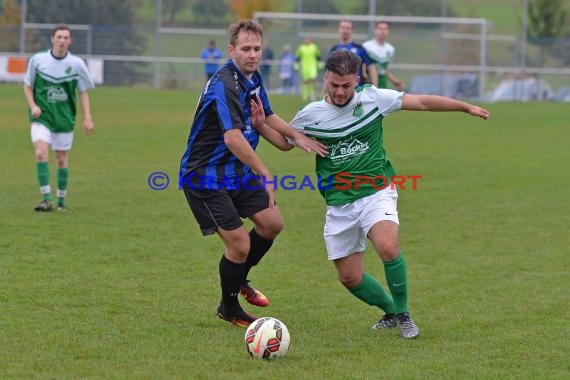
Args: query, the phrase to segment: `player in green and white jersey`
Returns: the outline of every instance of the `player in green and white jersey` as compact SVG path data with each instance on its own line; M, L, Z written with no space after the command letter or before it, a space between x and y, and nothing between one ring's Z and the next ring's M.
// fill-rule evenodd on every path
M416 338L420 331L408 314L408 284L406 264L400 252L398 238L399 225L396 187L382 181L383 176L389 179L396 174L383 146L383 120L385 116L400 110L435 111L460 111L485 119L490 116L489 112L479 107L445 97L429 95L412 95L367 85L356 88L359 80L357 73L362 61L358 56L348 50L340 50L332 53L326 61L325 68L326 95L322 100L311 103L297 113L291 123L293 127L327 146L329 153L324 157L316 156L316 172L324 180L325 190L321 190L327 204L327 210L324 235L329 260L333 261L337 270L339 280L352 294L368 304L378 307L385 313L372 328L379 329L399 326L403 338ZM391 296L387 294L382 286L376 279L364 271L363 257L368 237L384 265L386 279ZM365 183L367 179L377 178L374 183ZM328 177L333 179L330 187Z
M37 166L37 176L43 200L35 207L35 211L52 211L50 179L50 174L48 166L48 145L55 151L57 166L57 209L63 211L67 210L65 199L69 174L68 163L68 153L71 148L73 140L73 132L76 115L76 92L79 92L80 101L84 115L83 129L88 136L94 128L87 89L95 87L83 60L71 54L68 49L72 42L71 29L65 25L58 25L51 32L51 49L34 55L30 58L24 81L24 92L29 108L29 117L31 124L31 138L34 146Z
M388 88L388 80L395 86L397 90L402 91L405 85L404 82L395 77L388 66L392 61L395 54L395 47L386 41L389 34L389 24L385 21L380 21L375 24L374 34L374 38L363 43L363 46L370 57L373 61L376 67L378 75L378 88Z
M312 42L311 38L306 37L303 42L298 48L295 54L297 61L294 66L295 70L300 70L302 85L302 97L303 101L312 100L316 99L316 81L318 74L318 70L322 68L322 63L318 46Z

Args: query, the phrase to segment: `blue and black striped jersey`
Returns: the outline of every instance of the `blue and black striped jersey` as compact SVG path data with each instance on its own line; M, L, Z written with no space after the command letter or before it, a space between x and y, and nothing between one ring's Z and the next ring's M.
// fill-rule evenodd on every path
M223 182L224 187L233 186L239 187L244 178L252 174L252 170L237 159L227 147L224 142L224 132L234 129L240 129L251 147L255 150L259 141L259 135L251 123L251 99L257 95L261 100L267 117L273 113L259 73L255 72L250 80L245 77L235 65L230 58L214 75L207 83L201 94L190 131L186 150L181 160L179 175L179 187L190 183L194 186L200 186L206 177L209 184L219 184Z

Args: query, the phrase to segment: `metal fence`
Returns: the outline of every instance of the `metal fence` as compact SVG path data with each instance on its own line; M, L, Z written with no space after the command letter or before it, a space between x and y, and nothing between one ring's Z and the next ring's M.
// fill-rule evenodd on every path
M392 22L390 40L396 47L396 58L391 67L395 73L406 81L410 90L414 85L422 91L460 97L485 97L505 79L527 80L534 79L548 87L549 95L561 87L570 86L570 71L565 53L569 50L570 42L566 40L543 41L539 44L528 44L518 36L491 34L485 20L436 18L430 18L434 22L422 23L413 19L393 17L381 17L391 21L403 19L403 22ZM211 39L225 55L227 45L226 30L222 28L212 29L162 27L159 22L155 25L123 26L72 25L74 40L71 52L97 63L103 84L127 86L152 86L156 88L179 88L200 89L205 82L204 61L198 57ZM348 15L301 19L294 16L279 17L275 14L258 13L257 16L264 26L265 35L275 53L273 61L266 62L271 66L268 89L275 92L282 91L278 73L280 53L286 43L294 48L309 34L319 46L323 55L338 41L337 29L339 17L354 19L355 41L362 42L370 37L369 24L380 16ZM0 40L0 58L13 57L27 57L36 51L49 48L49 34L52 24L24 23L20 26L0 27L0 34L18 40L18 47L4 48ZM136 49L117 42L126 36L136 43ZM17 75L8 78L0 76L0 80L21 80Z

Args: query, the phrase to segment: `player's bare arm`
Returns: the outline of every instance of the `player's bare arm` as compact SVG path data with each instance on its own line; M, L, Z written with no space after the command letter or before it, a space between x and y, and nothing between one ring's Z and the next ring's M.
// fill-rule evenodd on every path
M374 64L371 64L367 66L368 73L369 79L370 77L370 82L373 86L377 87L378 85L378 75L377 70Z
M386 75L387 75L389 81L395 86L398 91L403 91L405 84L402 80L400 80L396 77L395 77L391 71L392 70L387 69L386 71Z
M293 149L294 145L289 144L284 136L279 133L265 124L265 114L260 98L255 98L257 99L251 101L251 119L253 124L255 128L261 135L264 138L277 148L281 150L286 151Z
M80 93L80 100L82 107L84 115L84 121L83 126L84 132L87 136L88 135L93 131L94 125L92 119L90 107L90 102L89 97L87 91L85 91Z
M261 177L272 178L272 175L255 152L243 135L242 131L239 129L232 129L224 133L224 142L228 148L237 158L237 159L250 168ZM269 182L265 188L269 194L269 207L273 208L275 204L274 201L274 191Z
M41 114L42 112L40 108L36 103L34 99L33 90L30 86L24 84L24 94L29 107L33 118L38 118Z
M314 152L325 158L327 153L327 149L325 145L309 137L308 137L294 129L285 121L275 114L266 117L265 123L280 134L293 140L298 147L307 152Z
M420 95L404 94L402 105L402 110L429 111L458 111L467 113L473 116L479 117L486 120L490 117L490 112L483 108L464 102L446 97L434 95Z

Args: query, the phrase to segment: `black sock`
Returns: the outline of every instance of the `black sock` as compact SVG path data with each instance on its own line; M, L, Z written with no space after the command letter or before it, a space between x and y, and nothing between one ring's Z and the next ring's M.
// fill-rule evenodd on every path
M245 264L244 271L244 281L246 281L248 275L251 268L259 263L265 254L271 247L273 243L273 240L269 240L264 238L257 233L254 228L249 232L250 240L250 250L247 257Z
M219 264L219 270L221 282L222 296L222 302L225 315L226 314L232 315L239 311L242 307L239 305L238 296L240 287L244 280L244 263L235 263L229 260L223 255Z

